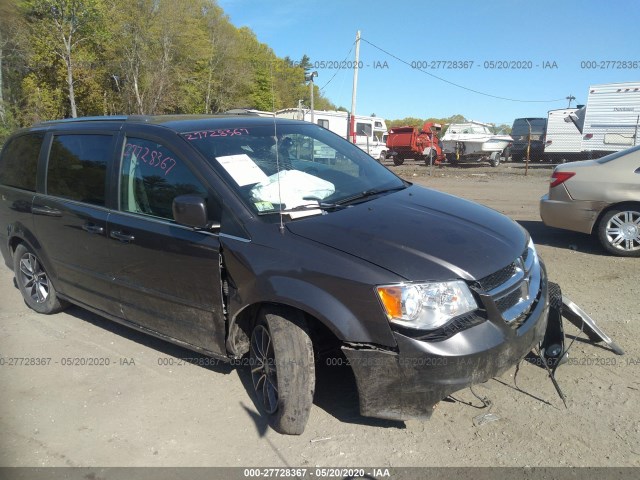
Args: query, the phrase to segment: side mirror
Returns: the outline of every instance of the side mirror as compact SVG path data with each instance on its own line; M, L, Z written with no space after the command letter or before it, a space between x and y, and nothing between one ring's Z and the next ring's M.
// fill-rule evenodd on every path
M178 223L196 229L211 229L220 228L220 224L209 222L208 218L206 202L204 198L194 195L181 195L174 198L172 205L174 220Z

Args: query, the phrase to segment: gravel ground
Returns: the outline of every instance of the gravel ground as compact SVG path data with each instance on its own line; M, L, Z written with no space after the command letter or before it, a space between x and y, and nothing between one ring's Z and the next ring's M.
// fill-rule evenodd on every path
M52 358L48 366L0 366L0 466L346 466L640 466L640 416L638 405L640 382L640 349L638 339L640 320L640 260L607 256L591 236L547 228L539 220L538 199L547 190L550 166L532 165L526 177L521 164L503 164L496 168L476 165L432 169L409 161L401 167L389 167L411 181L480 202L514 218L531 232L552 280L560 284L565 294L583 308L627 353L618 357L605 347L587 342L574 327L566 327L570 339L577 336L570 352L570 363L560 367L556 377L568 399L566 409L543 369L524 361L515 379L515 368L482 385L456 393L438 405L430 421L391 422L360 417L352 375L347 368L319 367L317 394L306 431L300 437L282 436L267 428L250 397L247 371L222 365L199 366L180 358L205 358L114 324L76 307L55 316L40 316L27 309L12 282L12 271L0 266L0 356ZM64 357L109 358L110 366L62 366ZM480 416L493 413L495 421L483 423Z

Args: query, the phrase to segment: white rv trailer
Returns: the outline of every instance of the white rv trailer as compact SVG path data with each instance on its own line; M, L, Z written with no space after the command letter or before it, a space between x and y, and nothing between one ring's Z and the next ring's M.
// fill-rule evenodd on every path
M623 150L639 144L638 135L640 127L640 82L628 82L624 83L618 83L594 85L590 87L586 108L582 133L582 145L581 149L591 157L601 156L601 155Z
M265 117L273 117L275 113L271 112L258 110L254 109L242 108L237 108L229 110L223 113L230 115L245 115Z
M557 161L561 162L578 160L584 157L582 153L582 134L573 122L568 121L568 117L573 114L575 116L579 108L571 108L557 109L548 111L546 132L544 150L544 158L553 162Z
M386 158L386 141L387 129L385 121L380 117L356 115L354 120L355 136L355 144L370 155L380 161ZM313 113L315 123L337 134L346 139L353 140L349 135L349 113L341 111L334 111L314 110ZM280 110L276 112L276 117L289 118L298 120L311 121L311 110L302 108L290 108Z

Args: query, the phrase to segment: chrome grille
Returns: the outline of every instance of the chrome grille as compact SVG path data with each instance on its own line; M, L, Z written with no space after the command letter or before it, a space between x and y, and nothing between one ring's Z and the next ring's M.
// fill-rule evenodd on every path
M496 301L496 305L501 312L503 312L516 305L520 301L521 297L521 292L518 288L510 293Z
M541 279L540 265L534 250L527 248L512 264L478 281L483 290L489 295L506 323L516 328L522 323L531 309L538 295Z
M488 291L492 290L501 285L515 275L516 271L516 266L514 262L506 267L490 275L479 280L479 283L484 290Z

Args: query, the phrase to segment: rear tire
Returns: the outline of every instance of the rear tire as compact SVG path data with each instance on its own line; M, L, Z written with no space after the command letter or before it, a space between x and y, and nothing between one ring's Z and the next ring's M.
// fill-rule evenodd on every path
M393 158L393 162L395 166L400 166L404 163L404 159L403 157L395 156Z
M19 244L16 249L13 256L14 264L14 273L16 284L22 295L27 306L38 313L45 314L51 314L59 312L66 308L68 304L58 299L57 293L52 283L39 258L28 248L23 244Z
M424 162L426 166L437 165L437 157L435 156L434 155L431 159L428 155L424 157Z
M640 256L640 205L630 205L620 208L614 208L606 212L601 219L598 226L598 236L601 243L608 252L617 256L634 257Z
M303 434L312 406L315 387L315 370L313 349L303 314L275 307L261 310L251 336L250 351L251 376L257 401L273 429L280 433L294 435Z

